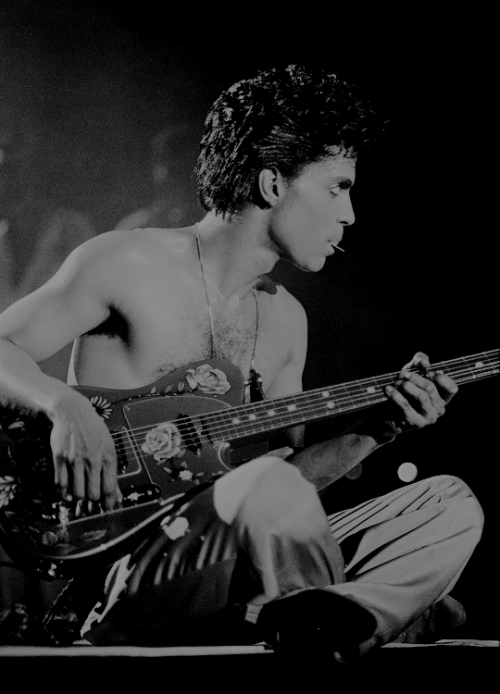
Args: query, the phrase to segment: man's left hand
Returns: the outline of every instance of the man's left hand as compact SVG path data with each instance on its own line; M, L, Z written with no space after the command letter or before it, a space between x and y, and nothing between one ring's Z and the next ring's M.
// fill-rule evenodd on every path
M389 400L399 410L394 419L394 424L399 430L404 431L419 429L434 423L444 414L446 406L458 391L458 387L455 382L441 371L433 371L428 356L421 352L417 352L411 361L407 364L403 368L394 384L386 387L385 391Z

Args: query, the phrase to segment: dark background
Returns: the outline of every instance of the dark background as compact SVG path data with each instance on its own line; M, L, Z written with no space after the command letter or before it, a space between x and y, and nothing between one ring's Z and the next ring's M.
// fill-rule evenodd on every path
M53 2L6 2L0 10L0 132L3 157L0 167L0 217L11 221L4 239L4 275L10 272L10 284L3 294L11 299L32 288L26 278L40 248L37 241L55 210L72 210L89 234L105 232L140 209L148 225L189 225L201 217L192 174L206 111L221 90L263 68L299 62L326 68L359 84L390 122L388 141L377 155L360 161L353 199L358 221L344 236L345 254L337 253L320 274L304 274L286 265L276 267L275 277L292 291L306 307L310 323L310 354L305 375L306 389L399 369L419 349L437 361L497 347L496 318L497 260L496 251L497 221L496 72L489 45L489 17L420 15L341 18L332 11L285 26L284 17L242 7L243 17L227 19L188 7L184 13L160 3ZM494 572L499 524L497 514L498 474L496 380L464 386L443 420L426 431L408 435L370 458L357 480L342 479L331 491L332 503L341 508L398 486L397 468L403 461L417 464L419 478L440 473L459 475L472 487L484 507L486 522L484 538L454 592L469 611L468 637L498 638L498 596ZM311 439L324 437L350 422L346 420L309 429ZM64 379L67 350L44 366ZM53 260L60 251L52 244Z

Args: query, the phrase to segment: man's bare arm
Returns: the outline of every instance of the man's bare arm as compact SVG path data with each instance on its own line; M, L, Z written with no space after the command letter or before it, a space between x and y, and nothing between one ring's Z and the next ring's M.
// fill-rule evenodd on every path
M418 429L433 423L444 413L446 405L458 390L456 384L443 374L425 372L431 367L428 358L424 353L417 353L410 363L404 366L399 378L386 391L388 402L346 431L329 440L303 448L304 427L295 427L287 432L288 443L296 452L287 459L298 468L306 479L310 481L320 490L335 482L377 449L393 440L403 430ZM287 337L294 347L290 359L266 393L267 397L276 397L302 392L302 376L307 350L307 320L303 308L293 299L288 306L292 335ZM412 368L420 369L420 373L412 372Z
M376 450L392 440L403 431L417 430L434 423L444 414L446 406L457 392L458 388L452 379L440 372L432 373L427 355L418 352L409 364L405 366L393 385L386 389L388 402L351 428L351 430L333 439L313 445L295 454L289 460L300 469L305 478L313 483L319 491L340 478ZM421 370L420 374L409 370L415 367Z
M382 436L376 441L371 422L365 429L354 432L347 432L328 441L312 445L304 449L304 425L287 430L286 435L280 438L280 444L286 443L295 450L295 454L288 457L288 461L298 467L305 478L313 483L319 491L340 478L383 443ZM282 311L286 313L290 333L287 337L287 341L292 347L290 358L266 393L268 399L302 392L302 378L307 352L307 319L304 309L291 295L287 295Z
M113 507L119 497L117 486L116 457L111 437L106 427L86 398L62 382L43 373L36 363L53 354L77 337L99 324L106 316L106 306L99 298L98 266L91 262L95 251L91 243L74 251L58 272L46 285L12 305L0 317L0 403L46 414L52 423L51 441L55 470L55 481L62 494L71 493L79 498L102 499L107 508Z

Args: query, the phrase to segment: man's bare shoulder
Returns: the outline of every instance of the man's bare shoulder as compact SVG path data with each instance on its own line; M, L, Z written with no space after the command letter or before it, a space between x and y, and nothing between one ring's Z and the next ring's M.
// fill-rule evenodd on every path
M108 259L113 257L125 258L129 256L137 261L156 257L157 251L176 253L182 252L192 244L192 235L185 229L140 228L132 230L115 230L102 233L83 243L77 250L83 254L105 253Z
M281 285L277 285L277 293L273 295L274 301L273 303L276 314L281 314L286 322L295 326L301 330L307 330L307 316L304 308L298 299L289 291Z
M116 230L103 233L85 242L74 251L68 259L67 268L77 268L79 272L88 273L95 279L101 275L117 280L124 273L142 274L151 271L159 265L171 264L173 267L178 265L179 260L186 256L188 251L192 244L192 237L186 229L170 229L148 228L131 230Z
M279 338L280 344L286 345L288 361L292 360L305 358L305 354L307 350L307 340L308 328L306 312L304 308L297 298L281 285L278 285L276 294L270 296L270 302L272 307L270 313L272 320L272 329Z

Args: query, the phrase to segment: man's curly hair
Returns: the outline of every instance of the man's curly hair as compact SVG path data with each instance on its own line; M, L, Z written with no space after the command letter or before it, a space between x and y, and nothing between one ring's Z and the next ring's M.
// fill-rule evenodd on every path
M283 69L273 69L261 72L255 78L239 81L219 96L208 113L196 168L199 201L204 209L226 215L240 212L247 203L261 204L261 198L257 188L257 178L262 169L276 167L288 182L297 177L306 165L340 153L354 157L362 150L370 149L383 133L384 125L368 103L360 98L357 87L323 70L309 70L302 66L290 65Z

